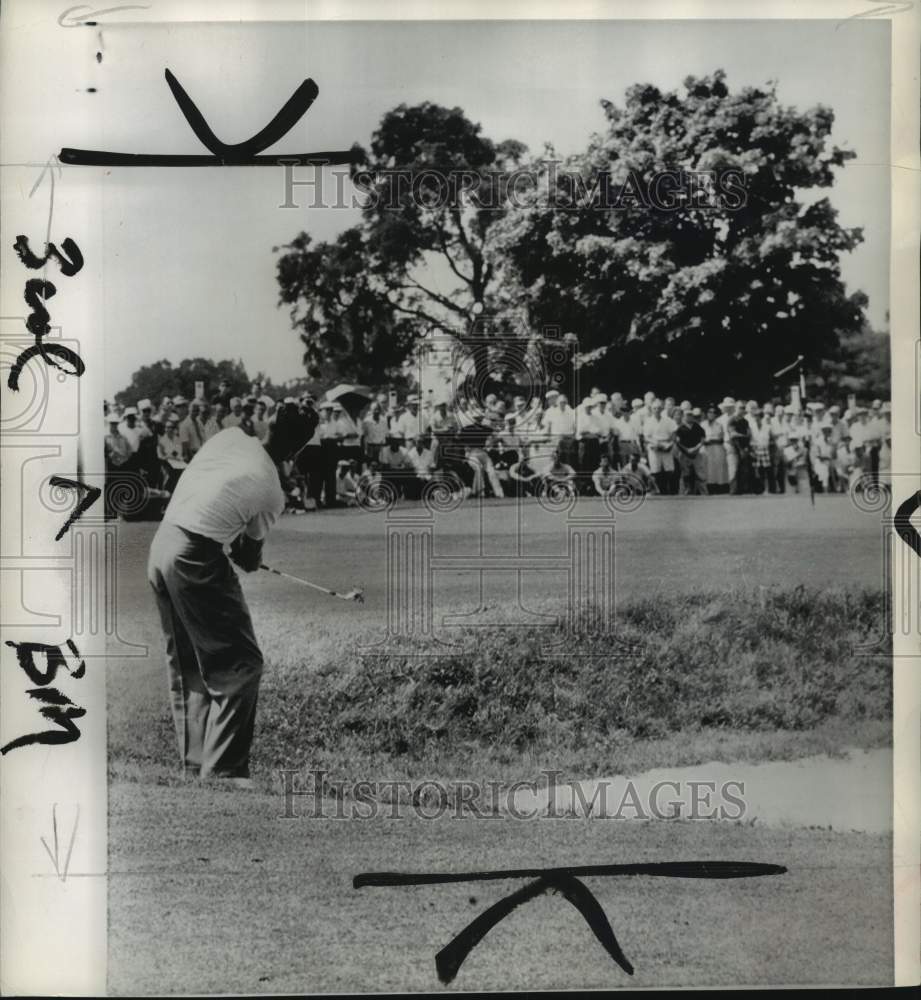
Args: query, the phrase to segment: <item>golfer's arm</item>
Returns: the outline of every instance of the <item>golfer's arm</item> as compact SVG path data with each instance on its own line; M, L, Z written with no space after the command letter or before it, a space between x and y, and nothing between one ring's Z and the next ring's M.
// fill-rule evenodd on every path
M246 572L250 573L255 571L259 568L262 561L263 539L256 539L243 532L234 541L231 546L231 559Z

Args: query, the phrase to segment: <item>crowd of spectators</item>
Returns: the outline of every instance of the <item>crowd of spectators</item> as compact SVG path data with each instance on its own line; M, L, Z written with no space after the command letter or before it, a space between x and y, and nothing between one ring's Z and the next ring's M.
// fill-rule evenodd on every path
M540 398L491 394L477 403L424 402L411 393L401 402L382 392L350 414L339 400L304 395L277 400L255 390L249 396L233 396L226 382L208 400L166 396L156 405L148 398L125 408L106 404L105 456L108 472L140 472L152 494L168 497L189 461L212 435L233 426L264 441L280 406L295 406L319 416L313 437L295 458L278 469L292 511L361 504L381 482L408 499L419 499L429 482L466 496L534 495L561 486L578 493L601 496L620 485L655 494L783 494L786 490L844 493L854 481L887 481L891 446L891 416L888 401L848 406L812 401L803 406L727 398L702 406L649 392L631 400L595 388L574 408L562 393L550 389Z

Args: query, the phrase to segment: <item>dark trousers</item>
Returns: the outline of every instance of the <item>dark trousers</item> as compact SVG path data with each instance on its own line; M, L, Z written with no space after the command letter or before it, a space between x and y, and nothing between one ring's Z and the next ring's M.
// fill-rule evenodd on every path
M578 469L581 492L586 493L593 491L592 476L600 461L601 449L601 441L597 438L583 438L578 443Z
M778 447L774 451L772 457L772 471L776 492L784 494L786 490L787 472L786 460L782 448Z
M338 442L331 440L324 440L321 444L321 461L323 485L323 501L328 507L336 504L336 468L339 457L339 447Z
M578 462L578 449L576 440L573 436L565 435L559 438L558 445L558 449L562 462L576 468Z
M171 704L181 760L186 773L227 777L248 777L250 754L263 661L238 578L220 544L164 521L160 524L151 546L147 575L155 594L164 635Z
M297 458L296 464L298 469L305 478L307 495L319 504L322 495L324 479L323 451L321 445L309 445L302 450Z
M751 453L747 450L740 452L737 448L738 456L738 460L737 473L731 491L734 494L744 494L751 491L752 469Z

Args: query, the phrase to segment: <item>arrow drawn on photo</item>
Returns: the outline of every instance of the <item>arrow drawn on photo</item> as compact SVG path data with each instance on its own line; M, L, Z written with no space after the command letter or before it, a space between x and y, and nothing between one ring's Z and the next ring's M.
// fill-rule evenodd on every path
M53 803L52 810L53 842L53 852L44 836L39 838L53 864L56 874L62 882L66 881L68 873L79 822L80 811L79 803L76 807L74 822L62 869L59 854L59 841L57 811L57 803Z

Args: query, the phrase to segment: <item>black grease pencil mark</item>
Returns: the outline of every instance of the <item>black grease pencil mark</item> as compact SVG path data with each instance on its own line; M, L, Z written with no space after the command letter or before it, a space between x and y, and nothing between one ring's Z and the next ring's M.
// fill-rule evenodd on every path
M629 975L633 976L634 968L621 949L611 926L601 906L593 894L577 879L567 875L549 875L530 883L493 905L469 924L436 955L436 970L440 980L446 984L452 981L470 952L488 932L520 905L548 891L557 891L576 908L610 956Z
M291 163L302 166L323 166L349 164L356 160L356 154L351 150L326 151L317 153L290 153L254 156L244 161L227 161L218 157L205 155L136 154L78 149L63 147L58 157L65 164L83 166L172 167L281 166Z
M70 528L75 521L101 496L102 490L98 487L92 487L85 483L58 476L52 476L48 483L52 486L75 490L78 494L79 502L55 537L58 542Z
M563 875L573 877L600 876L605 877L638 875L689 878L724 879L783 874L788 869L778 865L754 862L689 861L685 862L656 862L545 868L533 868L455 873L408 873L390 872L362 873L353 878L353 888L443 884L517 878L537 878L552 875Z
M66 256L61 253L53 242L45 243L44 256L40 258L31 250L28 238L24 235L18 235L13 248L23 265L29 269L36 270L42 267L51 259L56 262L62 274L66 276L72 276L80 271L84 265L84 259L78 246L69 236L62 241L61 248Z
M30 642L19 643L8 639L5 644L16 650L18 664L32 683L40 685L25 692L28 697L46 706L38 710L41 717L54 723L60 728L21 736L0 747L0 755L4 755L14 749L36 744L57 745L73 742L80 738L81 732L72 720L86 716L86 710L78 706L58 689L49 686L55 679L60 669L66 669L74 679L81 679L85 674L85 661L81 660L75 669L68 668L61 646ZM72 639L68 639L66 644L72 655L79 658L80 654ZM42 670L34 661L37 654L46 657L46 669Z
M356 150L341 150L302 154L257 155L283 138L312 105L320 91L313 79L305 79L269 123L249 139L237 144L225 144L215 134L200 111L176 78L167 67L165 78L175 100L196 136L213 155L134 154L80 149L63 147L58 158L69 165L182 167L187 166L254 166L275 165L296 162L302 165L327 165L351 163L357 159Z
M231 161L247 158L257 154L284 137L313 104L319 93L319 88L313 80L308 78L302 82L285 104L268 124L248 140L235 144L225 144L213 132L204 117L174 75L166 68L165 78L176 101L197 138L217 157Z
M411 873L389 872L361 873L353 878L353 888L432 885L505 879L535 879L491 906L462 930L436 956L436 970L441 981L446 984L453 980L467 956L486 934L519 906L549 891L557 891L577 909L612 959L629 975L633 975L634 968L621 949L610 923L597 899L580 880L578 876L649 876L706 879L733 879L785 874L787 870L784 866L758 862L691 861L673 862L632 863L551 868L533 868L453 873Z
M921 535L911 522L910 518L921 506L921 490L905 500L898 508L893 520L893 524L898 536L921 558Z

